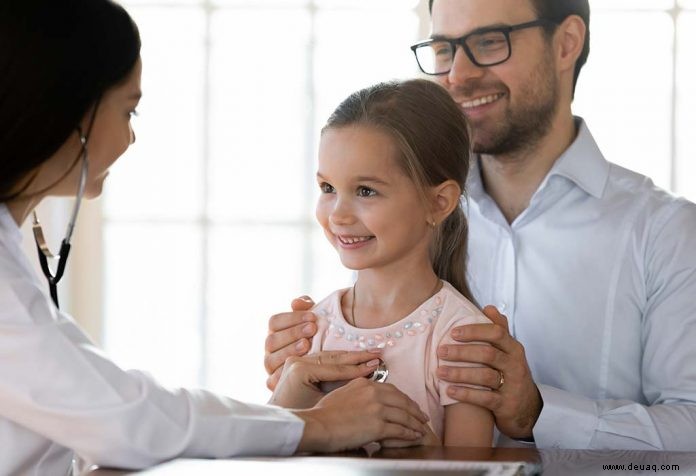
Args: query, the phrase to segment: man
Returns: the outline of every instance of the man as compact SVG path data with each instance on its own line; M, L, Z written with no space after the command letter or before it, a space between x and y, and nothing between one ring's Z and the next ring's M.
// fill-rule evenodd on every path
M494 303L507 319L488 306L485 310L494 325L467 326L451 331L459 342L484 341L493 346L456 345L438 349L442 360L482 363L484 368L440 367L441 378L454 384L449 388L456 399L490 408L503 437L498 444L512 443L508 438L536 443L538 447L696 450L696 220L696 205L655 188L649 179L605 161L583 120L572 116L571 105L577 77L589 51L589 6L586 0L431 0L432 39L413 46L422 70L435 76L462 108L471 125L476 155L468 185L470 230L469 273L475 298L482 304ZM284 356L305 353L314 328L308 306L297 300L293 312L273 316L266 345L270 387L274 385ZM488 386L492 391L473 389L456 383Z

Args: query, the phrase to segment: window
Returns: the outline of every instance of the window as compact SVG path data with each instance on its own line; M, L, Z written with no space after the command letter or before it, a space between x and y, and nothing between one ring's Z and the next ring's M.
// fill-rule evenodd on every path
M314 222L313 210L317 187L314 180L316 135L331 111L348 93L382 79L414 77L416 66L407 46L419 37L417 2L400 0L327 1L270 1L246 0L141 2L134 0L124 2L140 27L143 43L143 98L135 124L137 143L113 170L110 181L119 186L107 187L103 208L104 240L104 315L103 340L107 351L123 366L145 368L168 385L205 386L243 400L267 401L262 359L267 319L271 314L287 308L292 298L307 291L319 299L338 287L350 285L350 278Z
M696 64L693 60L696 55L696 3L692 0L645 0L641 1L621 0L591 0L591 51L589 60L580 77L573 111L586 119L606 158L611 161L651 177L658 186L671 190L692 200L696 201L696 166L691 158L696 154L695 140L688 126L695 124L696 93L690 85L696 84Z

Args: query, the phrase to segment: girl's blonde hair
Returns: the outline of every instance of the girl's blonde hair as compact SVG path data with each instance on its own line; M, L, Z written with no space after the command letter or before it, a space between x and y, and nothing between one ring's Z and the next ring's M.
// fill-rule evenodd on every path
M469 130L463 114L457 105L443 88L430 81L418 79L380 83L353 93L339 105L329 118L322 131L353 125L365 125L378 128L393 138L400 152L399 165L416 186L425 201L427 188L439 185L448 180L454 180L464 193L469 166L470 154ZM449 282L468 299L474 301L466 277L468 230L467 221L460 202L451 214L436 228L431 250L431 257L434 271L440 278Z

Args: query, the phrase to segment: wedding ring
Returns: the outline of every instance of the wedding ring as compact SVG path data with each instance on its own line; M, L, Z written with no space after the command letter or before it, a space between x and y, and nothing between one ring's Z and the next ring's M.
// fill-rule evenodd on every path
M505 381L502 371L498 371L499 373L499 378L498 391L504 385Z
M319 354L317 357L317 364L320 365L322 364L321 357Z

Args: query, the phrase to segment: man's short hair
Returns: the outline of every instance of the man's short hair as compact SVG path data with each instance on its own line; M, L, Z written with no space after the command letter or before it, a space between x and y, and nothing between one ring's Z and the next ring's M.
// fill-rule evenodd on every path
M581 17L586 26L586 31L585 40L581 54L576 61L574 74L573 87L574 92L580 72L586 62L589 55L590 47L590 13L589 0L529 0L536 13L537 17L553 21L558 24L565 20L568 16L575 15ZM432 13L433 0L429 0L429 8ZM551 32L554 30L546 30Z

